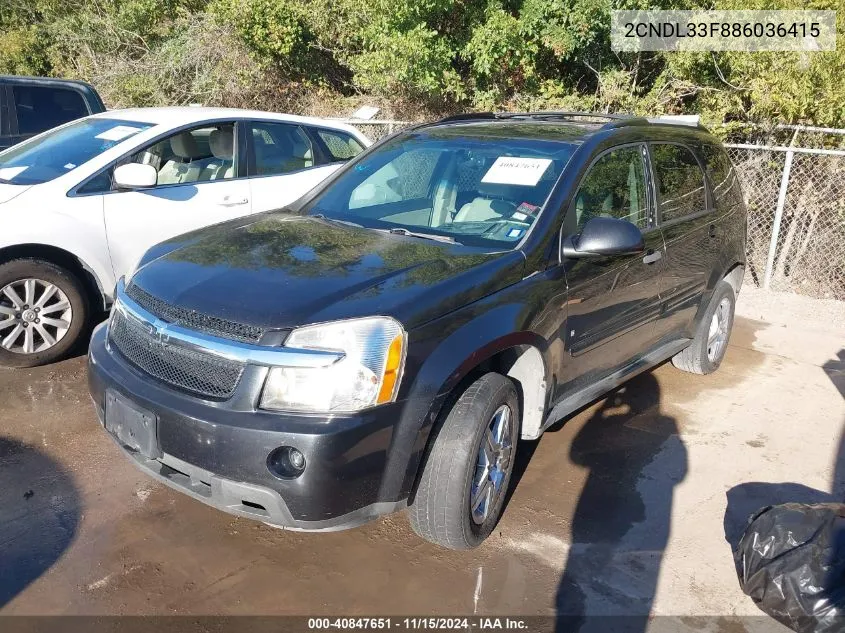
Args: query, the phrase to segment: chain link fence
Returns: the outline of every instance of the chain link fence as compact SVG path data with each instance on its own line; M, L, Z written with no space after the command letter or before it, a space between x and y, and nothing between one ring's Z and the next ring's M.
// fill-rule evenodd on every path
M845 300L845 151L803 147L728 145L728 151L737 170L748 209L748 237L746 281L767 289L790 292L818 298Z
M845 130L782 126L767 137L769 145L756 138L756 144L725 144L737 171L748 210L748 237L746 283L770 290L790 292L825 299L845 300L845 150L829 148L840 147L845 140ZM413 124L405 121L368 121L344 120L358 128L374 141Z
M354 126L374 142L397 131L413 125L413 122L389 120L366 120L364 121L356 119L334 119L339 122L348 124Z

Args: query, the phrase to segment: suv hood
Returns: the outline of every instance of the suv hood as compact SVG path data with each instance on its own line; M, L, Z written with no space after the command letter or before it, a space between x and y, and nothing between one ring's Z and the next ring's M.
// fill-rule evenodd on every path
M359 316L384 315L396 317L408 330L518 281L523 277L524 257L520 251L489 253L481 249L377 232L310 217L275 212L254 218L252 222L236 221L197 231L153 248L156 257L139 268L130 282L169 304L214 317L265 328L289 328L305 324Z
M13 199L28 190L32 185L19 185L3 183L0 183L0 204L7 202Z

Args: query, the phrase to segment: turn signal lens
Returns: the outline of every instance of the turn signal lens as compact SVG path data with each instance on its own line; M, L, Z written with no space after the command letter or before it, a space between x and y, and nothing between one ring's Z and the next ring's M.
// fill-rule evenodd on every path
M378 395L377 402L379 404L392 401L396 394L395 392L398 386L400 376L400 372L403 364L404 348L404 335L399 335L394 338L389 347L383 377L382 384Z

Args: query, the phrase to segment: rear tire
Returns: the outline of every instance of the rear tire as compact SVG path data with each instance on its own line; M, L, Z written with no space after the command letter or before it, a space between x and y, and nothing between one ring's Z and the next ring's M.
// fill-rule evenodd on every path
M735 309L735 295L731 285L723 280L716 287L707 310L697 328L695 337L690 345L672 358L673 365L677 368L690 373L702 375L710 374L718 369L725 354L732 329Z
M478 546L494 529L501 513L512 473L519 430L520 413L517 393L512 381L499 374L489 372L471 384L445 416L427 455L414 499L408 510L411 526L418 535L435 544L452 549L469 549Z
M83 287L78 278L67 270L43 260L27 258L13 260L0 265L0 365L10 367L32 367L56 361L67 353L79 339L89 317L89 307Z

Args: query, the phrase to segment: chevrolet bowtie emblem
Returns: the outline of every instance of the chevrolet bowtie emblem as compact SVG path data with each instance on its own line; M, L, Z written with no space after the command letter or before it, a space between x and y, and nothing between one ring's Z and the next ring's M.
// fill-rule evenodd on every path
M162 346L168 345L170 337L168 330L168 324L156 318L155 322L148 324L148 333L151 338L150 344L157 343Z

